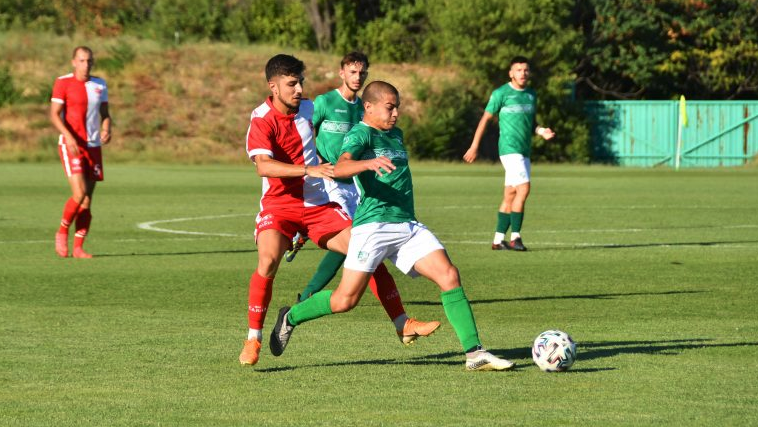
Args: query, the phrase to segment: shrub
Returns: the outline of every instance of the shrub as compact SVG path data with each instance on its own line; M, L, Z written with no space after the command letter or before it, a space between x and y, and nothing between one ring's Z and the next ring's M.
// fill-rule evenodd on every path
M444 82L437 84L414 77L414 97L427 107L416 122L412 122L408 119L403 119L401 126L405 132L405 138L414 156L421 159L458 160L468 148L477 125L481 109L476 106L485 102L478 99L472 91L456 82Z
M135 59L136 55L135 51L129 44L122 40L118 40L120 41L115 45L107 48L108 56L102 59L97 60L97 67L109 73L116 73L120 71Z
M0 107L6 104L10 105L19 99L21 94L15 87L12 76L7 66L0 67Z

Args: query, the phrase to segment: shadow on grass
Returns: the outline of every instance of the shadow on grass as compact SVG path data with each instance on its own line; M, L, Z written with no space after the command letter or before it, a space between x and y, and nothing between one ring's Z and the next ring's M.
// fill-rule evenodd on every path
M605 358L628 354L665 355L676 355L686 350L690 350L749 346L758 347L758 342L713 343L713 339L701 338L691 339L646 341L607 341L578 343L578 362ZM435 365L458 366L463 367L464 362L462 354L457 352L446 352L415 357L408 359L378 359L309 364L296 366L287 366L257 369L256 372L282 372L308 368L362 366L367 365L377 366L384 365L415 365L424 366ZM534 366L531 362L531 348L524 347L504 350L490 349L491 353L499 357L509 359L513 361L526 359L527 363L516 363L514 369L529 368ZM568 372L581 373L591 373L617 370L611 366L604 368L573 368Z
M611 357L622 354L636 354L675 355L680 353L685 350L713 348L725 348L747 346L758 346L758 342L712 343L713 339L684 339L680 340L644 341L630 341L588 342L579 344L579 353L582 360L591 360L601 358Z
M122 253L100 254L93 255L97 258L114 257L143 256L172 256L195 255L220 254L247 253L252 253L257 252L257 249L236 249L232 250L223 250L201 251L170 252L152 253Z
M530 252L549 251L587 250L610 249L644 248L649 247L706 246L712 246L734 244L753 244L758 243L756 240L737 240L733 241L719 241L697 242L672 242L650 243L611 244L597 244L585 245L563 246L547 246L528 249Z
M616 293L600 294L573 295L553 296L527 297L516 298L486 299L470 300L470 304L474 305L479 304L487 304L508 302L531 301L571 299L614 299L622 297L637 296L657 296L668 295L689 294L704 293L710 291L696 291L677 291L645 292ZM403 301L403 305L438 306L442 305L441 301Z

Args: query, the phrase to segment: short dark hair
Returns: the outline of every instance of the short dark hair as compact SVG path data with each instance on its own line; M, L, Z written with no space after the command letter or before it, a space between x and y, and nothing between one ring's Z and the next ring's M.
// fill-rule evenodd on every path
M271 58L266 64L265 71L267 81L270 81L273 77L280 76L298 76L302 75L305 69L305 64L300 60L291 55L279 54Z
M522 56L516 56L511 60L510 65L511 68L514 64L520 64L524 63L528 65L529 64L529 60L526 57Z
M363 92L361 97L363 102L367 102L374 103L380 100L381 96L387 93L391 93L398 97L399 97L399 93L397 89L391 84L384 81L377 80L372 82L367 85Z
M90 57L94 57L92 49L87 46L81 45L76 47L75 47L72 53L72 58L73 60L76 56L77 52L81 50L86 52L89 53Z
M344 68L347 65L355 63L363 63L365 69L369 68L369 61L367 55L358 51L354 51L347 54L343 57L341 61L340 68Z

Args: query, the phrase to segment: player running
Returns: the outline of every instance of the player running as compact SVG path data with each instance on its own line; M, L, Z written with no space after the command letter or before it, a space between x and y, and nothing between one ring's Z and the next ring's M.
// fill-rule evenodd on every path
M466 354L466 370L507 370L514 366L512 362L496 357L482 348L472 310L461 285L458 270L451 262L443 246L436 238L415 216L412 181L402 131L395 127L400 102L398 90L387 82L375 81L368 85L363 93L365 113L363 121L353 127L344 139L339 160L334 169L334 176L340 178L355 177L362 197L356 211L341 282L335 291L324 290L293 306L281 308L270 338L271 351L276 357L283 353L296 326L325 315L349 311L358 304L372 274L385 258L389 259L402 271L412 277L424 276L439 286L444 310L457 335Z
M268 61L265 72L272 95L252 112L246 143L247 155L255 162L258 174L263 178L263 193L260 203L261 210L257 217L255 234L258 251L258 266L250 278L248 308L249 332L238 361L244 365L253 365L258 362L262 339L262 328L272 295L272 285L282 257L291 244L292 237L298 232L308 236L321 247L346 254L350 235L351 219L339 205L330 201L324 187L324 181L332 179L334 166L330 163L320 163L316 153L311 120L313 113L313 103L302 97L305 64L296 58L288 55L276 55ZM392 276L381 277L375 275L375 289L383 306L391 318L403 318L403 324L396 328L401 340L414 340L418 337L429 335L439 327L439 322L424 323L407 317Z
M50 118L53 125L60 133L58 144L59 155L73 195L65 203L59 229L56 234L55 242L57 254L61 257L68 257L69 253L68 243L69 227L75 222L73 258L92 258L90 254L84 251L83 244L89 230L92 218L90 209L96 182L104 180L101 145L111 141L111 120L108 108L108 89L105 81L90 74L94 61L92 50L85 46L79 46L74 49L71 63L75 72L57 78L54 84L51 101Z

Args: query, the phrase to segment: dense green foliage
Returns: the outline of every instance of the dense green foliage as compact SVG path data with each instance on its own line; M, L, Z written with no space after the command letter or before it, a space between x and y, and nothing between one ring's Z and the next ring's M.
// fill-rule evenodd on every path
M356 48L369 54L373 61L417 62L458 68L460 95L448 83L430 80L423 84L432 86L429 111L408 125L418 128L410 133L426 137L414 145L416 156L453 159L467 147L490 92L507 81L508 61L517 54L529 56L540 101L538 123L554 128L558 137L549 144L535 137L535 159L586 161L590 158L588 125L580 101L599 99L673 99L684 93L689 99L734 99L758 97L758 0L555 0L537 0L527 3L517 0L243 0L219 2L207 0L102 0L78 1L0 0L0 29L24 28L65 33L81 32L102 35L126 34L153 37L172 43L201 39L240 43L265 42L293 48L328 50L339 55ZM484 146L494 145L497 133L488 132ZM436 107L447 120L434 117ZM455 139L441 140L443 134Z
M298 326L283 356L273 358L265 341L258 366L243 369L236 360L245 337L248 282L257 258L252 231L261 182L250 166L106 165L106 181L98 185L93 204L93 222L86 246L96 257L89 260L56 258L53 238L69 188L59 164L4 164L0 169L2 216L0 223L0 410L3 426L89 426L424 427L569 425L574 426L758 426L757 318L751 315L758 301L755 285L758 274L758 169L648 170L603 167L535 165L527 218L522 231L530 253L491 251L489 246L502 189L502 168L493 164L468 165L412 162L417 215L442 241L460 272L484 344L494 353L517 363L514 372L464 372L460 345L440 303L439 292L426 279L409 279L388 263L410 315L443 322L440 331L408 348L401 345L388 318L369 291L354 310ZM553 328L566 329L578 343L578 361L567 373L545 374L532 363L529 348L539 332ZM281 264L264 332L267 339L279 306L292 303L325 252L308 243L293 262Z
M20 93L16 87L14 83L13 78L7 66L2 66L4 67L0 67L0 107L6 104L11 104L20 97Z
M679 0L649 1L616 0L589 2L585 11L586 54L578 71L582 96L630 99L671 99L680 93L701 99L730 99L755 97L758 93L758 2L754 0L685 1Z

